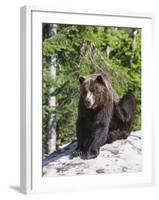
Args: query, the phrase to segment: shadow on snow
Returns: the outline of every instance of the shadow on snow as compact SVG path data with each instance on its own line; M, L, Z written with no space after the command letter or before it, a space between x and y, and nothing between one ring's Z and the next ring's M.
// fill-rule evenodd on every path
M77 144L77 141L75 140L73 141L67 145L62 148L61 148L56 151L52 153L48 156L47 156L43 159L42 164L44 166L48 165L51 161L52 162L56 161L65 156L70 156L70 159L72 159L72 154L76 148Z

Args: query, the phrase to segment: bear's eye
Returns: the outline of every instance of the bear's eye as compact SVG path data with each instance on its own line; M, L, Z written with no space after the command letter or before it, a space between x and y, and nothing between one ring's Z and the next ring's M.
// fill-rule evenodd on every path
M94 94L95 93L95 89L94 88L90 88L90 92Z
M97 86L94 88L94 92L97 94L99 94L99 88Z
M84 96L85 95L87 94L87 90L84 88L82 88L82 92Z
M94 95L96 91L96 87L94 86L91 86L89 89Z

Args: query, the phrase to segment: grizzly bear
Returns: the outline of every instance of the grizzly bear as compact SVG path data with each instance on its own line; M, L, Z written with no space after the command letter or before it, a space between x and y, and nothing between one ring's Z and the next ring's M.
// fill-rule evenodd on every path
M110 143L118 139L122 139L122 137L126 138L131 131L132 123L132 119L134 115L134 107L131 108L131 98L126 96L120 99L117 94L113 90L111 85L103 75L99 74L95 74L87 77L86 78L82 77L79 78L80 86L80 95L78 107L78 116L76 124L76 130L77 142L78 144L73 156L81 156L85 159L89 159L96 158L99 154L101 146L107 143Z
M128 94L125 94L120 100L118 104L114 104L113 113L109 128L109 131L106 144L107 143L111 143L119 139L126 139L130 134L132 130L135 117L136 104L135 99L132 95Z

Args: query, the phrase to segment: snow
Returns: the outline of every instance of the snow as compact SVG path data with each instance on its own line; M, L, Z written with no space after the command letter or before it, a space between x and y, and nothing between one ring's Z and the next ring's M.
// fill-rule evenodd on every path
M61 146L59 150L53 153L47 157L43 159L43 176L47 177L65 175L75 175L82 174L86 175L93 174L114 173L137 172L142 172L142 134L141 130L136 132L132 132L130 136L125 140L118 140L111 144L107 144L101 147L99 156L95 159L85 160L79 157L73 158L71 156L77 145L76 140L71 143Z

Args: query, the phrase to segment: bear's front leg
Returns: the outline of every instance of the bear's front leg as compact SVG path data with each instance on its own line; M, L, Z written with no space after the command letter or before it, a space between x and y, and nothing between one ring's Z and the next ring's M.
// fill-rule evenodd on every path
M72 157L77 157L82 155L82 151L80 147L78 145L77 147L73 153L72 152Z
M96 137L95 137L90 144L87 151L84 153L84 159L92 159L96 158L99 154L100 150L100 144Z
M75 157L81 156L83 153L83 142L84 142L82 137L81 136L80 138L81 134L80 135L78 131L77 137L78 141L77 139L77 146L75 150L73 152L71 156L72 158Z
M100 147L104 145L102 144L105 144L106 143L108 130L107 126L103 128L102 124L100 124L101 128L96 129L92 132L91 136L92 134L92 137L88 146L87 150L86 155L85 154L86 159L90 159L95 158L99 155L100 151Z
M89 141L88 138L83 138L85 137L81 138L83 137L78 137L77 146L73 153L72 152L72 157L78 157L78 156L82 157L87 151L89 145Z

